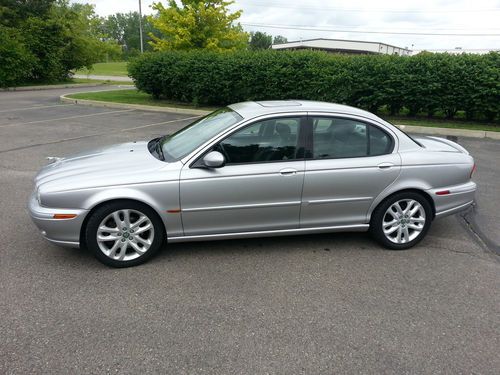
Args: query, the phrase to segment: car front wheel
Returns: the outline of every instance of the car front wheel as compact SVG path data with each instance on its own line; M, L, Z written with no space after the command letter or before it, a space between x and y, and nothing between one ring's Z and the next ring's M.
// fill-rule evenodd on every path
M374 238L386 248L394 250L404 250L412 247L422 240L425 236L432 222L432 208L428 201L420 194L413 192L402 192L394 195L388 198L384 201L374 210L370 225L370 231Z
M94 254L97 259L108 266L117 267L126 267L133 266L143 263L156 254L162 245L165 231L162 223L156 212L149 207L140 203L131 201L118 201L106 204L100 207L93 213L88 222L85 233L87 246Z

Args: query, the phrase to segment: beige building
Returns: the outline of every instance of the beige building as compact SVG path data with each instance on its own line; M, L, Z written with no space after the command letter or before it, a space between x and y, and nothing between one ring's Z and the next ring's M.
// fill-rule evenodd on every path
M490 52L500 52L500 48L492 49L469 49L457 47L453 49L432 49L414 50L412 51L412 55L414 55L423 52L439 53L460 54L464 53L473 54L486 54Z
M405 56L411 54L411 50L383 43L362 41L334 39L327 39L319 38L317 39L302 40L280 44L275 44L270 48L277 50L298 50L302 49L313 50L319 50L334 53L357 54L378 54L401 55Z

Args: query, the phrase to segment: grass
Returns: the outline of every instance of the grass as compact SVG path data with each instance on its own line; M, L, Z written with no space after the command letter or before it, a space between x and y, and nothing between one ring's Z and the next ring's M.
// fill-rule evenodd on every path
M84 99L111 102L133 104L159 106L164 106L180 108L192 108L210 110L217 109L214 107L196 107L190 104L164 100L155 100L148 94L139 91L135 89L119 90L82 93L68 95L68 97L76 99ZM448 128L473 130L492 131L500 131L500 125L496 124L487 124L475 122L468 122L460 120L455 121L435 119L429 119L397 117L383 116L383 118L394 124L420 126Z
M446 128L459 129L475 130L486 131L491 131L500 132L500 124L474 122L458 120L452 120L430 119L395 117L381 116L386 120L394 124L401 125L417 126Z
M89 69L81 69L76 71L75 74L90 75L117 76L128 76L127 67L127 62L122 62L97 63L93 65L92 69L88 70Z
M217 107L195 107L189 104L172 101L162 100L155 100L148 94L139 91L135 89L126 89L122 90L105 91L95 92L81 93L68 95L69 98L78 99L96 100L100 101L132 104L171 107L182 108L194 108L204 110L215 110Z

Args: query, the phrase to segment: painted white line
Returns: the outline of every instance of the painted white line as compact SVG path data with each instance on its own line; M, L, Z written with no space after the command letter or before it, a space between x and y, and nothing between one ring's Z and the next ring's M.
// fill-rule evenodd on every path
M106 112L96 113L84 115L80 115L64 117L60 118L42 120L20 123L8 124L0 125L0 128L9 127L13 126L28 125L47 122L65 120L71 119L88 117L97 116L116 113L127 112L134 111L134 109L128 109L126 110L110 111Z
M39 106L27 107L14 108L12 109L0 110L0 113L9 112L19 111L32 110L49 108L58 107L63 107L72 105L74 104L58 104L56 105Z
M57 140L44 143L34 144L23 146L13 148L4 150L0 150L0 154L13 151L16 151L29 148L61 143L64 142L73 141L82 139L108 135L112 133L121 132L125 132L143 128L162 125L172 123L199 118L201 116L195 116L187 118L181 119L177 119L163 122L148 124L136 127L118 130L114 130L113 132L108 132L96 133L74 137Z
M195 119L200 117L202 116L191 116L193 117L188 117L186 118L173 120L155 123L144 125L139 126L125 129L119 130L119 131L123 132L145 128L150 127L162 125L170 123L182 121Z

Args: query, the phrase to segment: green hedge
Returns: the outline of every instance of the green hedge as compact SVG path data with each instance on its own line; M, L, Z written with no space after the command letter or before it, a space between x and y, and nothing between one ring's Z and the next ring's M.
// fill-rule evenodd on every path
M139 89L156 97L201 105L219 105L250 100L303 99L343 103L367 109L374 112L384 107L394 115L403 111L412 115L423 113L430 116L440 113L452 119L459 110L465 112L467 118L493 121L500 118L500 54L474 55L468 54L454 55L425 53L410 57L375 55L357 56L337 55L318 52L302 51L285 52L268 50L227 53L215 53L203 51L149 53L129 62L129 73Z

